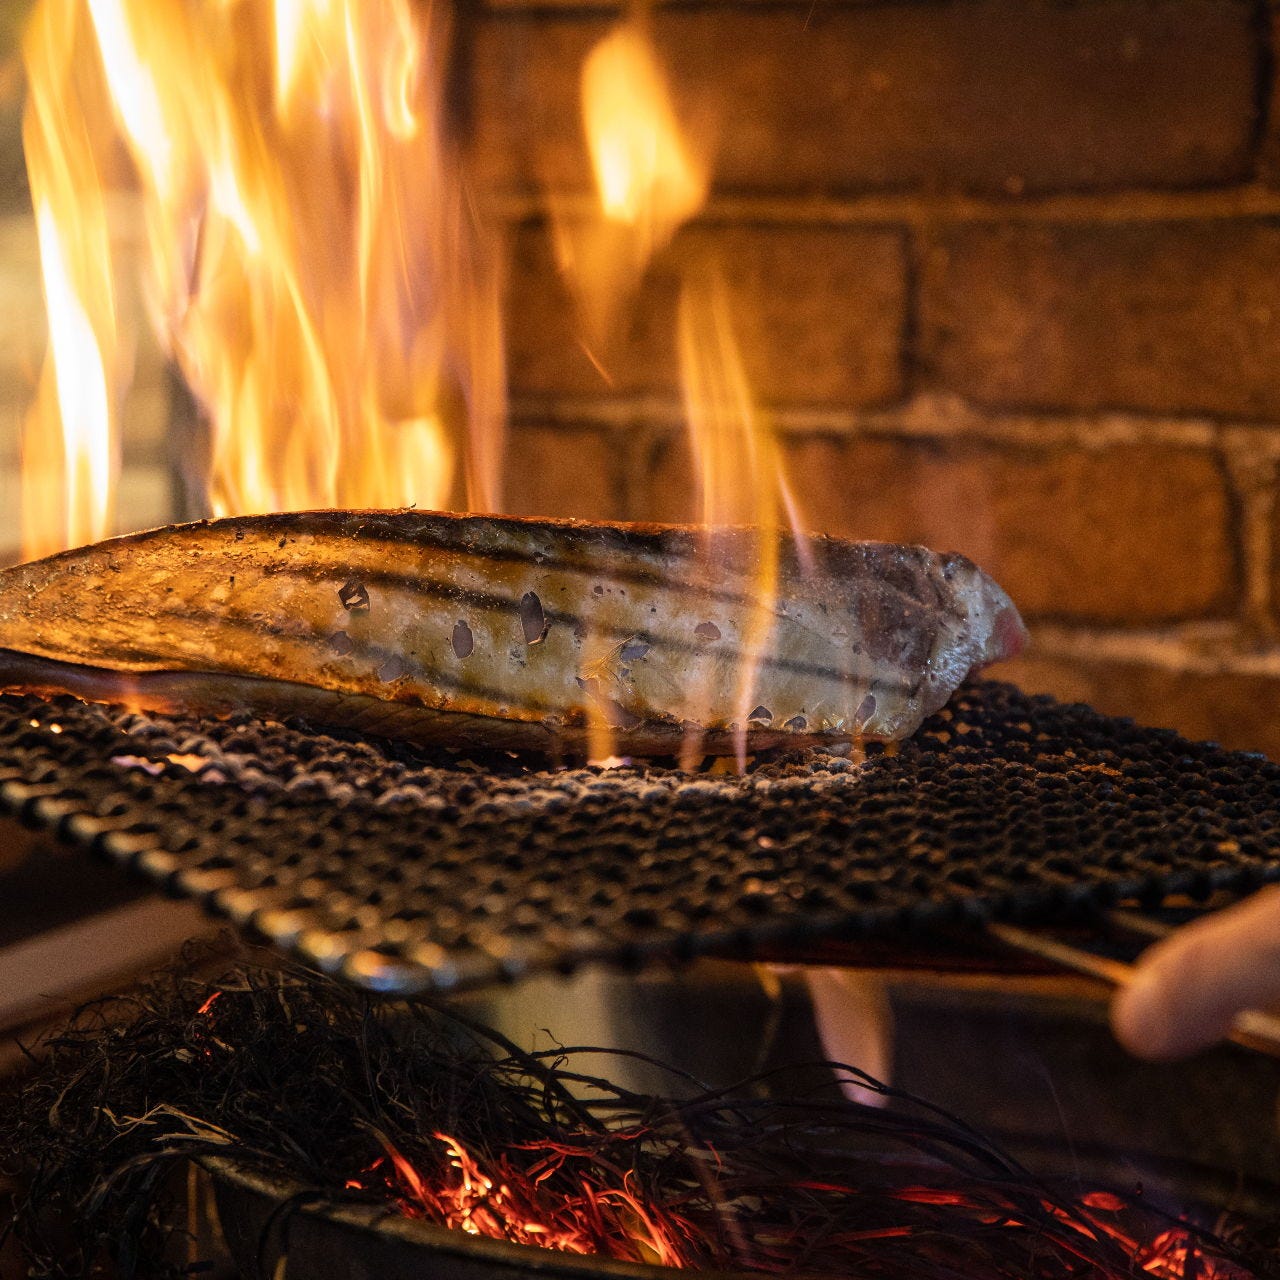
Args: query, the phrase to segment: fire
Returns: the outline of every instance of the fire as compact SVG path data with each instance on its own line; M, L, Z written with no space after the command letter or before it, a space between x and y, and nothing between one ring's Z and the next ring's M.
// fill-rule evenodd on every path
M1250 1274L1229 1238L1241 1227L1225 1214L1210 1232L1149 1203L1143 1192L1042 1180L1009 1162L970 1128L933 1110L847 1108L848 1132L883 1141L830 1144L840 1118L810 1096L751 1101L734 1091L678 1100L631 1095L567 1068L563 1077L530 1073L526 1058L512 1078L512 1059L464 1058L453 1043L409 1070L413 1080L430 1080L424 1066L445 1071L452 1087L434 1101L450 1114L479 1098L493 1133L461 1136L431 1121L404 1129L408 1095L389 1107L380 1078L415 1042L371 1031L368 1004L352 998L344 1011L369 1037L365 1055L350 1055L329 1004L310 1004L288 978L271 970L262 985L242 979L205 989L188 1034L215 1074L205 1078L203 1063L190 1087L218 1094L244 1076L246 1026L253 1046L270 1043L263 996L278 1000L279 1032L296 1047L278 1060L290 1078L328 1061L331 1104L354 1124L349 1167L328 1170L361 1199L470 1235L564 1252L718 1273L971 1276L976 1280L1026 1274L1129 1280L1144 1274L1169 1280L1248 1280ZM564 1080L598 1087L607 1105L596 1111L584 1095L585 1118L535 1109ZM297 1153L294 1108L285 1105L284 1149ZM270 1107L253 1112L270 1151L272 1127ZM173 1111L185 1130L201 1116L184 1106ZM159 1020L148 1004L140 1015L150 1036ZM380 1114L394 1127L383 1131L364 1118ZM208 1120L224 1141L235 1133Z
M606 383L612 382L605 362L592 347L608 340L615 315L634 289L654 254L668 244L680 226L704 207L709 187L709 168L681 127L665 73L642 13L616 27L589 52L581 73L582 120L598 196L598 220L585 226L560 218L557 223L561 263L577 287L585 320L587 352ZM745 760L746 725L754 704L755 659L768 642L779 575L777 531L784 511L795 526L796 514L776 440L755 401L735 333L732 307L719 269L701 264L686 270L676 322L680 385L702 496L702 520L709 526L752 523L760 528L756 601L745 631L742 670L738 673L737 722L741 729L740 764ZM597 718L592 724L592 758L612 757L612 729ZM683 753L687 765L696 760L701 745L693 733Z
M24 143L35 212L50 329L50 345L36 398L23 429L23 545L26 556L37 556L101 537L110 529L117 448L115 383L118 364L115 298L107 208L100 171L101 142L83 116L68 127L67 114L81 114L96 87L75 63L74 52L83 25L72 5L47 3L36 15L27 34L24 54L32 83L24 123ZM59 214L74 209L74 227L66 226Z
M780 448L753 394L736 334L732 309L722 271L713 268L704 275L687 277L678 303L677 340L684 409L700 490L703 522L710 526L756 523L764 528L777 528L783 503L791 500L783 474Z
M584 324L587 353L607 386L612 384L606 360L598 350L613 339L616 318L633 294L653 256L670 242L678 228L704 206L709 184L709 168L704 156L682 127L664 68L642 15L619 24L592 48L582 66L580 80L581 119L597 195L597 215L585 218L552 207L559 263L576 290Z
M576 1191L550 1193L547 1185L582 1158L590 1165L588 1150L552 1142L530 1167L522 1169L515 1158L528 1151L520 1147L482 1161L456 1138L439 1131L431 1135L442 1155L437 1171L429 1177L383 1137L384 1154L344 1184L348 1189L394 1195L400 1211L468 1234L575 1254L590 1254L680 1268L695 1268L704 1264L698 1241L704 1228L633 1191L625 1174L617 1185L603 1185L594 1177L581 1176ZM1107 1239L1120 1250L1099 1274L1146 1274L1167 1280L1247 1280L1242 1269L1207 1252L1189 1227L1174 1224L1144 1241L1120 1225L1131 1204L1109 1191L1085 1193L1076 1208L1046 1200L1038 1210L1058 1226L1056 1244L1085 1263L1096 1258L1088 1246ZM989 1186L969 1192L956 1186L904 1185L885 1194L894 1201L953 1213L961 1239L966 1221L996 1232L1034 1229L1037 1211ZM930 1274L930 1236L946 1233L945 1217L921 1218L904 1210L904 1219L841 1232L839 1239L857 1256L857 1246L874 1241L921 1238L920 1274ZM809 1240L768 1229L752 1239L763 1251L753 1265L763 1272L788 1273ZM858 1185L800 1178L791 1187L792 1194L858 1198Z
M581 1198L551 1201L538 1188L576 1152L549 1149L533 1168L523 1172L503 1158L500 1167L487 1168L453 1136L438 1132L432 1135L443 1151L446 1175L432 1183L389 1143L383 1141L390 1164L390 1181L400 1194L400 1208L410 1216L423 1216L441 1225L475 1235L581 1255L605 1252L613 1258L677 1267L686 1265L675 1230L625 1187L594 1189L583 1181ZM352 1189L364 1188L366 1184L354 1178L345 1184ZM383 1167L380 1160L364 1172L375 1173Z
M679 225L702 207L706 194L707 176L681 131L663 70L648 34L638 22L618 27L595 46L584 63L581 78L583 122L604 216L611 221L635 228L645 257L666 243Z
M581 72L582 119L595 180L602 223L630 234L628 283L643 271L655 253L669 243L678 228L702 209L708 195L709 168L681 126L667 78L643 13L611 30L588 54ZM734 328L733 310L720 268L702 263L686 272L677 318L680 385L701 487L703 520L707 525L756 524L768 530L778 527L781 512L794 524L797 509L784 477L780 449L754 398ZM622 301L626 291L597 258L579 262L569 259L580 288L595 296L597 313L601 291L612 290L611 305ZM776 566L762 565L762 585L772 591Z
M304 41L304 29L308 15L327 16L328 4L307 4L305 0L275 0L274 12L275 92L277 108L287 113L297 81L300 56Z
M66 476L65 507L62 518L64 534L61 545L73 546L102 537L110 526L115 431L104 359L107 339L100 345L94 323L77 296L71 263L59 229L45 200L39 201L36 216L51 335L50 367L56 389L56 411L61 424L62 466ZM37 438L50 439L45 420L51 408L47 395L42 395L32 413L30 449L40 448ZM34 523L28 538L33 554L60 549L52 541L42 549L40 524Z
M146 224L146 287L152 321L200 404L209 430L208 505L215 515L336 506L452 505L460 413L466 420L466 501L473 510L498 508L505 384L496 268L473 214L441 97L449 31L437 12L404 0L40 0L28 39L28 159L38 218L51 330L49 364L25 439L27 554L99 538L111 528L118 427L116 410L128 382L107 237L104 120L125 143ZM564 236L594 342L659 250L706 201L707 160L687 137L643 13L617 26L591 50L581 70L582 124L599 198L599 214L585 234ZM702 386L686 357L687 397L701 422L748 410L737 392ZM751 501L741 515L769 526L770 512ZM724 442L711 441L701 456L719 468ZM723 494L737 483L731 464L713 484Z
M725 525L750 524L760 529L756 550L756 592L743 638L743 653L736 704L739 766L745 761L746 725L756 701L757 656L767 650L774 621L780 569L778 530L789 523L802 566L812 567L796 503L786 477L780 443L753 395L734 326L733 313L722 272L713 267L702 275L687 274L679 301L677 339L685 417L701 493L703 522L712 530ZM714 556L714 532L707 550ZM691 742L689 754L696 754L696 744Z
M148 228L147 285L153 322L201 405L211 430L209 505L217 515L334 506L451 505L461 425L467 427L466 497L473 510L497 508L505 386L495 264L471 209L441 103L448 25L405 0L41 0L28 42L28 160L38 215L51 329L50 369L27 439L33 479L25 501L31 555L107 532L115 442L112 410L123 390L105 228L103 175L84 139L97 116L113 117L133 165ZM57 531L43 524L51 475L65 485L71 514ZM66 88L94 72L105 85L103 101ZM51 455L58 422L66 429L65 463Z

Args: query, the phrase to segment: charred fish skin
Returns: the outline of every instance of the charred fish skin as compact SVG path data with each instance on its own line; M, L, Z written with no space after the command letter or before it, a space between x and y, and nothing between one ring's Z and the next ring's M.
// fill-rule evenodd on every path
M800 549L791 537L741 529L611 524L433 513L319 511L203 521L113 539L0 571L0 685L54 688L64 667L64 687L84 698L213 711L238 705L273 715L299 713L419 740L449 738L520 747L580 744L593 726L605 725L624 754L666 754L691 732L704 736L704 750L732 750L745 731L754 745L907 737L970 673L1019 651L1027 634L1008 595L965 557L916 547L815 537ZM777 537L775 591L763 599L758 568L764 537Z

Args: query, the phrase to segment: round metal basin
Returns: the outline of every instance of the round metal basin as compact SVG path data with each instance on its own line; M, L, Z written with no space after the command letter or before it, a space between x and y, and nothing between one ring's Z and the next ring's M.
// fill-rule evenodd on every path
M895 1083L964 1117L1038 1172L1078 1178L1082 1191L1100 1185L1143 1188L1143 1196L1170 1210L1195 1205L1249 1215L1273 1215L1280 1206L1280 1143L1275 1122L1280 1063L1230 1046L1175 1066L1138 1063L1111 1040L1101 993L1081 981L879 973L867 979L880 984L889 1010ZM563 1043L611 1043L682 1063L711 1085L732 1083L764 1063L791 1068L795 1085L812 1085L821 1054L803 981L792 975L769 997L749 968L725 964L667 976L588 975L569 983L546 981L490 996L478 1010L525 1044L539 1027L556 1027ZM324 1194L281 1183L211 1160L223 1230L244 1280L423 1280L499 1280L520 1275L641 1280L677 1274L665 1269L577 1256L474 1237L372 1208L326 1205ZM663 1081L641 1071L627 1086L661 1088Z

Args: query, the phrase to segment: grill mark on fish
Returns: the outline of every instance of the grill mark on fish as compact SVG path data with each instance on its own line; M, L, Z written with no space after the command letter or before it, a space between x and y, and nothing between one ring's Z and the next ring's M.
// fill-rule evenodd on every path
M756 597L697 583L665 578L658 570L647 571L616 566L603 567L570 559L558 558L540 553L467 549L461 552L483 573L483 564L487 561L497 564L522 564L549 574L560 573L605 580L614 583L646 587L687 597L694 596L713 604L745 608L756 607ZM403 551L422 551L422 544L415 540L379 540L380 546ZM459 551L442 538L437 547L442 551ZM694 562L698 567L714 568L714 562ZM263 565L264 572L274 572L274 566ZM361 576L373 580L373 572L364 572ZM290 566L278 566L282 572L290 572Z
M706 582L684 581L678 575L684 569L751 577L750 563L738 564L739 556L760 544L749 528L720 529L721 544L734 552L723 561L700 553L695 540L675 534L634 532L615 526L598 526L572 522L538 521L557 537L589 536L603 530L615 535L608 545L594 548L598 556L558 557L544 550L526 551L516 547L479 546L460 535L462 525L486 522L490 528L501 523L501 517L431 515L433 522L456 521L454 528L417 524L412 533L382 529L387 513L370 513L366 518L380 527L375 536L350 513L306 512L271 516L231 518L175 527L174 534L191 541L188 550L197 555L222 552L220 547L199 542L221 524L235 526L253 522L262 541L277 550L305 535L324 540L325 548L355 541L401 552L418 553L427 547L454 558L463 557L483 572L483 563L528 565L544 572L558 572L651 588L668 595L695 596L711 604L755 609L759 603L757 595L726 590ZM889 591L915 607L933 608L943 593L919 558L939 558L925 548L884 543L843 543L817 535L809 541L837 551L854 562L829 566L819 578L838 579L862 572L874 578L879 589ZM651 569L618 563L614 556L638 553L671 560ZM145 545L159 530L111 539L111 546ZM781 568L783 578L804 573L801 565L790 553ZM424 513L399 512L394 519L428 518ZM49 557L50 563L79 554L74 550ZM914 590L892 579L907 573ZM272 569L270 560L254 566L265 573ZM244 534L237 528L233 542L240 544ZM779 534L784 550L789 550L788 540ZM283 543L277 535L278 530L287 534ZM948 608L948 617L960 616Z
M264 634L312 645L318 653L328 638L312 630L296 628L269 620L251 621L204 610L165 611L157 615L181 622L192 622L241 631L252 637ZM766 669L812 677L843 685L863 687L879 692L902 692L910 681L900 676L892 678L873 673L848 673L812 664L802 664L776 658L760 657L758 663ZM438 668L425 665L417 654L408 655L427 679L461 692L475 692L478 696L491 697L498 706L514 697L509 691L478 684L469 684ZM698 653L700 648L618 627L611 632L621 637L642 639L653 648L669 647L681 653ZM360 656L377 665L389 657L404 656L403 652L365 641L360 647ZM721 651L736 667L751 659L740 650L727 648ZM555 710L551 704L542 704L541 709L549 712ZM442 632L442 641L449 638Z
M598 555L564 555L552 551L478 545L462 536L464 524L480 527L488 517L432 516L407 511L396 515L434 523L417 523L412 533L384 529L376 518L377 533L370 533L368 524L352 527L351 516L319 522L313 518L329 513L293 513L278 520L290 535L373 543L384 549L413 553L427 548L471 561L529 565L543 571L569 573L657 589L670 594L701 597L711 603L754 608L758 602L754 594L729 591L709 583L683 581L673 573L685 568L751 577L750 554L762 540L747 528L718 529L718 546L731 552L723 562L699 547L696 538L673 534L639 532L606 525L599 526L550 521L542 522L556 538L595 536L608 544L592 550ZM878 568L877 561L901 560L904 554L929 553L922 548L883 543L840 543L816 535L811 542L837 549L858 562L855 567L871 573ZM909 573L915 592L880 575L880 584L918 606L933 607L941 599L941 590L920 563L898 566ZM649 568L610 562L610 556L640 554L674 562ZM782 568L783 576L802 572L785 535L777 535L787 556ZM855 572L854 563L829 567L826 577ZM457 526L441 528L434 522L457 521ZM198 532L209 529L209 522L188 528ZM614 535L611 539L600 538L601 531ZM305 518L292 523L294 515Z

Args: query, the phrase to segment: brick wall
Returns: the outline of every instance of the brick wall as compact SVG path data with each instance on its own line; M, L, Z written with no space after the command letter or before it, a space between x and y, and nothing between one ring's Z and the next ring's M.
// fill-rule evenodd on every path
M1273 115L1271 6L1239 0L926 0L835 5L827 1L660 4L652 20L683 117L717 140L714 190L705 210L650 267L604 380L582 349L573 301L556 271L544 209L590 199L576 95L579 63L616 16L604 5L492 0L467 12L463 43L475 173L488 210L506 226L513 425L508 504L517 512L679 520L694 518L694 489L675 387L674 302L681 263L715 243L726 259L754 386L776 425L811 527L836 534L922 541L971 553L1006 584L1033 624L1034 650L1007 673L1027 685L1280 757L1280 150Z

